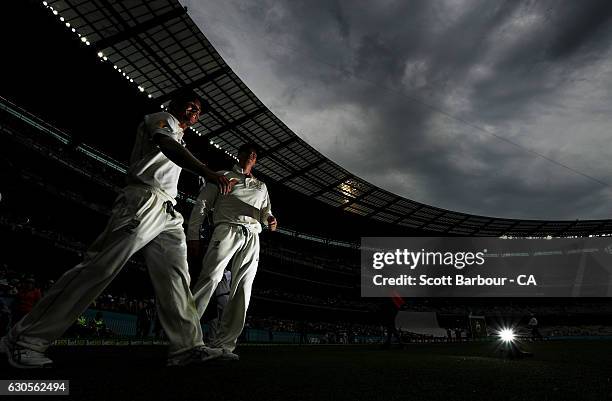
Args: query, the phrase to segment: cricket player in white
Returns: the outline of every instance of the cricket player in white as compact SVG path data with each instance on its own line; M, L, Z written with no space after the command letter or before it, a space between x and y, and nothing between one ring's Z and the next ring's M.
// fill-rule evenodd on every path
M261 224L268 225L271 231L276 230L277 224L276 218L272 215L269 195L265 184L252 176L251 171L257 160L257 149L255 145L249 144L240 147L238 154L239 163L230 171L222 172L228 179L236 182L229 194L220 197L215 186L207 185L199 196L190 218L187 236L188 242L199 240L199 229L208 210L214 209L213 220L215 227L209 246L202 263L202 269L199 278L193 287L193 292L199 315L202 316L223 275L224 270L233 257L233 261L229 269L231 273L231 282L229 299L222 316L217 334L210 346L224 350L221 358L238 360L238 356L232 352L235 348L237 339L243 329L250 298L253 281L256 274L259 258L259 234L262 230Z
M159 112L147 116L139 127L128 171L128 184L116 200L107 227L88 250L84 261L64 274L30 313L20 320L0 342L0 351L6 354L11 365L21 368L49 367L53 362L44 354L49 345L64 333L67 329L103 291L133 254L142 249L157 298L160 321L170 342L168 365L173 366L199 362L219 356L222 352L203 347L201 326L192 294L189 289L190 279L187 268L185 235L182 227L183 217L173 209L181 166L205 177L217 185L207 185L227 194L231 187L227 178L213 172L184 148L183 129L196 123L201 113L201 104L197 95L191 91L178 96L170 103L169 112Z

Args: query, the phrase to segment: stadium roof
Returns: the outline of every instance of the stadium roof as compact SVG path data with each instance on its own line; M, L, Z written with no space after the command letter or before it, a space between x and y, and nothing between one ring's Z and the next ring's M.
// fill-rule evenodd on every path
M59 0L42 2L50 11L87 46L93 47L102 61L106 62L146 96L162 104L170 99L177 90L193 89L207 101L206 113L193 129L212 144L225 150L229 154L235 154L239 145L247 141L257 143L263 150L259 156L257 170L268 178L330 206L381 222L440 234L482 236L580 236L612 233L612 220L553 221L508 219L471 215L430 206L395 195L355 176L321 154L295 134L260 101L228 66L189 16L186 9L175 0L130 1L94 0Z

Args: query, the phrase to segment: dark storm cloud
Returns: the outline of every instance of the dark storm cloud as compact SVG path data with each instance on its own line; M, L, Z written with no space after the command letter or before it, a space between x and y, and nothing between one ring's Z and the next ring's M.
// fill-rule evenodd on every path
M612 102L610 52L612 4L607 1L419 1L320 1L185 2L195 21L245 82L285 123L316 148L348 170L392 192L428 204L464 212L507 217L538 218L610 218L610 189L534 154L530 150L605 182L612 183L611 149L606 149L612 123L608 108ZM520 144L519 148L494 136Z
M605 0L593 0L582 2L569 2L565 5L569 8L558 15L552 17L557 19L556 23L562 27L551 44L549 55L552 58L561 58L580 50L583 45L600 44L606 43L596 39L596 36L609 21L612 16L612 2ZM554 10L550 7L549 11L553 14Z

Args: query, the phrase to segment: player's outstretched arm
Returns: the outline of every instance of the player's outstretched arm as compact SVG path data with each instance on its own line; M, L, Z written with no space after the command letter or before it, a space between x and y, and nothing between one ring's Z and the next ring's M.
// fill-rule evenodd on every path
M270 231L276 231L277 227L277 221L275 217L271 215L267 217L267 221Z
M208 181L218 186L222 194L226 194L230 192L232 187L235 182L231 183L226 177L213 171L201 162L186 149L174 139L165 135L157 134L154 139L163 154L179 166L203 177Z

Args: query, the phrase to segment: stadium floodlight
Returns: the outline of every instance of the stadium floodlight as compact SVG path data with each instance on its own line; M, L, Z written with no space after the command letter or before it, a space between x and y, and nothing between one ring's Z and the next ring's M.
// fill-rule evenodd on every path
M57 10L52 10L52 11L54 15L58 15L58 14Z
M100 58L104 57L103 53L102 52L98 52L97 54L99 58L100 56Z
M42 4L46 7L48 4L46 1L43 1Z
M86 42L87 40L88 39L84 36L82 36L81 39L82 42Z
M498 333L498 335L502 342L507 343L511 343L515 341L516 337L516 335L513 329L509 328L502 328Z
M71 27L71 24L68 22L67 23L66 21L65 26L69 28Z

